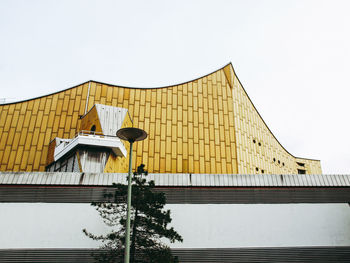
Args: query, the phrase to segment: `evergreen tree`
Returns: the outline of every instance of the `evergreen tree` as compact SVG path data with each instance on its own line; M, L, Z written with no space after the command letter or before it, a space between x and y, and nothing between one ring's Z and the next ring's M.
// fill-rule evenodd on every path
M135 263L144 262L165 263L178 262L177 258L172 256L170 248L165 245L161 242L161 238L167 238L172 243L176 241L183 241L182 237L171 227L169 229L168 225L171 221L170 210L163 210L166 203L165 194L152 191L155 186L154 181L148 181L143 177L147 176L147 171L144 170L145 165L141 164L137 169L132 179L133 186L132 189L131 214L131 223L130 262ZM87 236L95 240L100 240L103 244L101 247L105 253L94 255L99 262L123 262L124 258L126 223L126 214L127 208L126 204L127 190L127 185L117 184L113 184L116 189L114 194L106 195L108 202L95 202L91 204L99 213L105 224L114 228L111 232L105 235L95 235L89 232L85 229L82 230Z

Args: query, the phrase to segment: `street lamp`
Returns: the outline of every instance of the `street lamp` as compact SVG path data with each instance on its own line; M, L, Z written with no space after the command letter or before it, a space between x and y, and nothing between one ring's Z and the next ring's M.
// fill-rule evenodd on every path
M132 150L133 144L135 141L139 141L143 140L147 137L147 133L143 130L138 128L128 127L129 128L125 128L119 129L116 133L117 137L121 138L120 139L128 141L130 143L129 162L128 180L127 203L127 213L126 230L125 253L124 263L129 263L130 253L130 220L131 200L131 196L132 188L131 184L132 164Z

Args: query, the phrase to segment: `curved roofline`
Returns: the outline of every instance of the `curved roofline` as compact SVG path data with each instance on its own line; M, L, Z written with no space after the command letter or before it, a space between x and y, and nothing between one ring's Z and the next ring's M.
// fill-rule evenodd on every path
M235 70L231 62L230 63L225 66L225 67L229 65L232 67L233 72L241 86L246 95L253 106L255 110L264 124L268 130L272 135L281 147L290 155L295 158L308 160L315 161L321 161L317 159L306 158L300 157L295 156L288 151L280 142L274 134L270 129L269 127L255 106L253 102L246 91L243 85L235 71Z
M93 82L99 84L106 85L123 88L134 89L157 89L168 88L181 85L199 80L199 79L204 78L221 70L227 66L229 65L233 66L231 62L230 62L219 68L209 73L199 77L183 82L175 84L157 87L134 87L112 84L104 82L92 80L89 80L84 82L62 90L44 95L28 99L12 102L8 103L0 104L0 106L4 105L8 105L25 102L32 100L38 99L52 95L69 90L88 83Z
M49 96L57 94L61 92L63 92L77 87L88 83L92 81L93 80L89 80L89 81L84 82L69 88L65 89L55 92L40 96L28 99L26 99L18 101L8 103L0 104L0 106L7 105L15 104L18 103L27 102L33 100L38 99Z
M307 158L301 157L293 156L294 158L307 160L312 161L319 161L319 162L322 160L316 159Z
M260 118L263 122L269 131L281 147L290 155L295 158L303 159L307 160L316 161L321 161L317 159L304 158L302 157L297 157L292 154L283 146L270 129L264 120L255 106L253 102L250 98L238 76L235 71L234 66L233 68L232 62L230 62L225 65L209 73L199 77L192 79L191 80L179 83L170 85L158 87L132 87L113 84L98 81L90 80L59 91L40 96L32 98L14 102L2 104L0 104L0 108L2 106L25 102L32 100L38 99L52 95L54 95L77 87L92 82L99 84L106 85L123 88L134 89L159 89L168 88L176 86L183 85L187 83L193 82L206 77L219 71L224 69L226 67L230 65L232 69L234 74L241 86L246 95L256 111Z
M176 86L183 85L188 83L193 82L206 77L215 73L223 69L227 66L229 65L233 66L232 65L231 61L223 66L209 73L193 79L179 83L170 85L154 87L134 87L118 85L108 83L104 82L90 80L90 81L101 84L123 88L136 89L159 89L168 88Z

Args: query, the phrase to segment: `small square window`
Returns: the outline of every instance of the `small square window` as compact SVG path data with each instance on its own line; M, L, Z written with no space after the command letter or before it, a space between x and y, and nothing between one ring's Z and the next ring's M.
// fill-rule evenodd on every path
M298 169L296 170L298 170L298 174L306 174L306 170Z

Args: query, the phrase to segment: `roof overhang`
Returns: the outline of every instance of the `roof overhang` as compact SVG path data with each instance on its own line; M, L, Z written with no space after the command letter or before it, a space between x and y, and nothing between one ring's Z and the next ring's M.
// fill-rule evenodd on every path
M156 186L154 191L165 193L168 204L249 204L264 203L268 204L281 203L350 203L350 175L270 175L200 174L149 174L148 180L154 180ZM105 194L113 194L115 190L113 183L127 184L127 174L89 173L68 173L60 172L56 173L22 172L14 173L0 172L0 202L34 202L57 203L78 203L109 202Z

